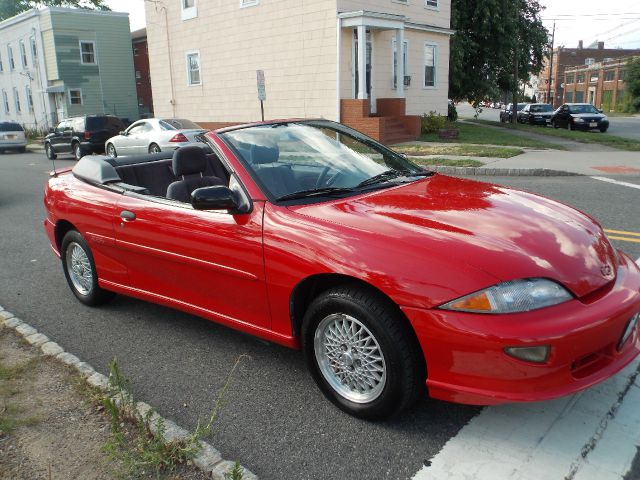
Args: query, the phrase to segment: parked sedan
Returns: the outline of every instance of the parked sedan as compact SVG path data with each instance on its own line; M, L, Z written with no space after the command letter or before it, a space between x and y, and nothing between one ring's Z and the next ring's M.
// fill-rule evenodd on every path
M199 141L196 137L207 131L192 121L184 119L163 119L154 118L136 121L118 135L107 140L105 146L107 154L112 157L152 153L159 153L163 151L172 151L180 147Z
M0 154L6 150L14 150L23 153L26 151L27 141L23 127L19 124L15 122L0 122Z
M518 122L521 123L527 123L533 125L541 125L545 126L550 122L554 112L553 107L549 104L528 104L517 114Z
M500 123L511 123L512 119L513 111L513 104L509 102L500 112ZM521 111L527 104L525 103L517 103L517 112Z
M182 147L164 160L162 154L134 158L84 157L73 169L51 175L45 189L45 229L54 252L58 255L71 292L85 305L103 304L118 293L176 308L289 347L303 349L312 376L328 399L350 414L377 419L398 412L428 392L433 398L480 405L541 400L572 394L608 379L640 354L640 267L624 253L613 248L597 221L570 207L530 193L427 171L366 136L335 122L287 120L231 127L206 134L214 154L195 146ZM284 370L280 382L292 376Z
M569 103L563 105L557 110L551 119L551 123L554 128L566 128L572 130L576 129L585 130L597 129L601 132L606 132L609 126L609 121L606 115L589 103Z

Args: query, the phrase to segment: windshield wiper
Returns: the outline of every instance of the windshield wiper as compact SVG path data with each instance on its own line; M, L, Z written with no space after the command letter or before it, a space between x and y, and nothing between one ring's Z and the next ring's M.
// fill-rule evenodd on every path
M408 177L415 176L432 176L435 172L427 171L421 171L399 170L387 170L364 181L357 185L356 188L360 188L372 185L386 181L392 179L404 176Z
M277 198L276 201L280 201L297 199L336 194L351 193L355 190L351 188L333 187L325 187L327 188L312 189L299 191L290 193Z

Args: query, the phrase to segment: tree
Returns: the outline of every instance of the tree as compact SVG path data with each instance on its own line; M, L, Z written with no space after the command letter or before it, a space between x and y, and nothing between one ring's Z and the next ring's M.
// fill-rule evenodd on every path
M48 6L53 7L63 7L82 8L104 10L111 10L102 0L0 0L0 21L7 19L33 8Z
M518 59L518 83L528 80L530 75L538 73L542 68L545 55L549 46L548 33L540 18L542 7L537 0L452 0L452 27L456 32L452 39L450 61L450 73L449 96L456 100L468 99L471 103L476 104L487 98L497 98L502 91L514 91L517 86L514 80L515 60Z
M640 57L629 58L626 65L625 88L625 109L629 112L636 112L640 111Z

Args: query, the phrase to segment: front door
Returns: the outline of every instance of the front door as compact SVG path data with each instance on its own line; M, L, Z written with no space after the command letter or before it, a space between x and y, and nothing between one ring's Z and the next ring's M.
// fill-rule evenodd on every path
M366 72L366 88L367 96L370 100L370 108L372 113L376 113L376 107L375 100L373 96L372 81L373 76L372 55L372 36L371 32L368 28L366 31L366 64L365 68ZM357 29L354 30L353 45L353 58L352 67L354 83L353 89L354 93L354 98L358 99L359 89L359 74L357 66L358 66L358 40Z
M196 309L221 321L240 321L269 329L271 324L267 297L264 268L262 234L263 203L255 202L252 213L241 215L231 215L224 212L196 211L189 205L161 199L150 199L134 196L123 196L118 204L114 219L116 244L129 273L129 285L139 291L149 293L160 299L168 299Z

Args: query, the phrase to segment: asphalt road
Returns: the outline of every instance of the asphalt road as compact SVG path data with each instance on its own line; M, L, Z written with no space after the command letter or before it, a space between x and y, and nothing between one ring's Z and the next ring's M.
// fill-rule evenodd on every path
M620 117L615 117L609 116L610 126L607 134L628 138L636 140L640 140L640 116ZM500 109L483 108L478 118L484 120L499 122ZM470 104L461 102L456 106L459 116L467 118L474 118L475 112Z
M237 459L263 479L313 479L374 478L406 479L414 475L479 409L425 399L415 408L398 419L375 423L355 419L340 412L324 399L308 375L301 353L267 343L198 318L158 306L119 296L108 306L97 309L85 308L72 296L65 282L59 262L51 252L42 227L43 212L42 191L51 164L41 154L0 154L0 304L106 374L107 365L115 356L124 373L131 381L138 398L152 404L164 415L189 428L195 427L199 419L207 418L236 359L243 354L251 355L251 360L244 360L234 375L219 418L208 440L221 451L224 458ZM587 177L540 178L512 178L487 179L541 193L577 206L600 219L606 228L640 232L638 190L598 182ZM618 243L620 247L637 258L640 254L640 244ZM72 160L57 160L59 166L73 166ZM640 184L640 176L625 180Z

